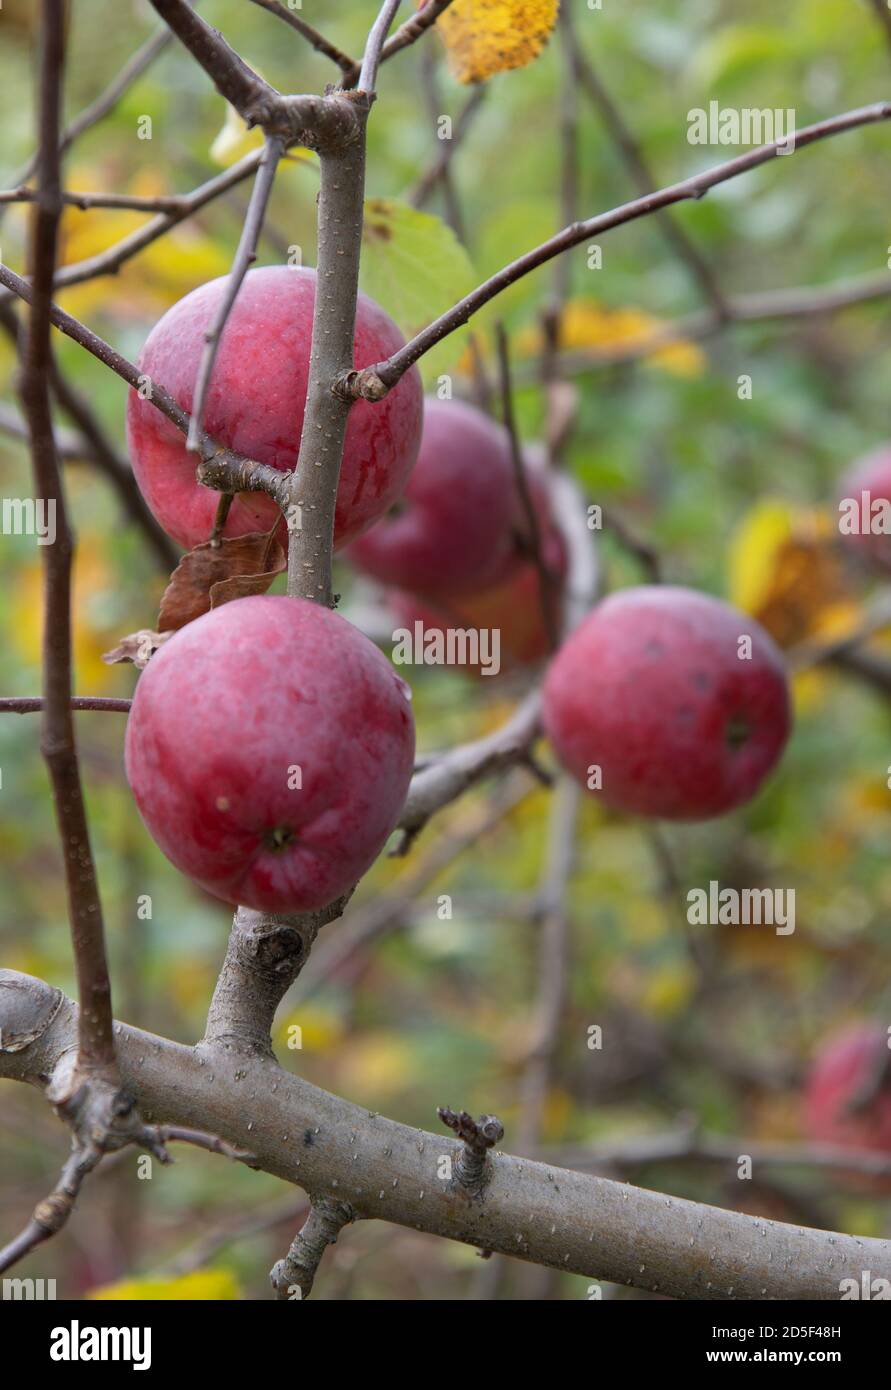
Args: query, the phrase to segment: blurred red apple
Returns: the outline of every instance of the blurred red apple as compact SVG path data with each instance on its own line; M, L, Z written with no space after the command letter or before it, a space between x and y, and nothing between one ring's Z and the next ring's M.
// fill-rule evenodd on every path
M885 445L853 464L841 479L838 492L839 529L846 542L864 559L876 568L886 571L891 570L891 446Z
M498 576L513 553L517 513L514 473L508 433L476 408L462 401L426 400L419 456L403 495L387 515L350 546L346 556L357 568L383 583L437 600L486 588Z
M891 1069L888 1051L888 1034L881 1024L858 1022L829 1037L817 1053L806 1088L805 1125L810 1137L819 1142L860 1149L875 1150L891 1153ZM861 1105L857 1105L858 1096L866 1089L875 1092ZM873 1085L884 1064L884 1075Z

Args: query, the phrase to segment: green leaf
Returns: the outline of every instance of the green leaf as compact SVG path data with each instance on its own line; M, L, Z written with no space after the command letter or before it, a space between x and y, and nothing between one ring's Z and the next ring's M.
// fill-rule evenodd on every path
M468 254L451 229L440 218L394 199L374 198L365 203L361 288L390 314L408 339L452 306L472 288L476 280ZM428 386L440 375L454 368L467 343L467 329L457 330L423 358L419 365Z

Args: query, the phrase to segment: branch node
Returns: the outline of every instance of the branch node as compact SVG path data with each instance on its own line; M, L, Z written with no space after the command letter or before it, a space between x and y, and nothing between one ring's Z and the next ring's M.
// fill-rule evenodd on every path
M448 1106L438 1107L437 1113L442 1122L465 1144L454 1168L454 1181L469 1194L475 1197L481 1196L491 1176L491 1166L488 1160L489 1151L504 1138L504 1128L497 1116L489 1114L483 1115L476 1121L467 1111L455 1112Z
M356 1219L356 1214L348 1204L328 1198L320 1198L312 1201L306 1221L291 1245L285 1258L277 1262L270 1273L270 1281L279 1299L296 1301L305 1299L310 1294L318 1268L327 1246L335 1243L343 1227Z
M351 401L362 399L372 402L379 402L388 394L390 387L382 380L373 367L356 370L350 370L342 373L336 378L332 387L332 392L342 400Z

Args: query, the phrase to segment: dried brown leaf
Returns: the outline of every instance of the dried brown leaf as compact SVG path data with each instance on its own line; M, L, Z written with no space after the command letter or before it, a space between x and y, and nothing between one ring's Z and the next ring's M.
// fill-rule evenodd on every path
M253 533L237 537L225 537L216 545L209 541L197 546L183 557L173 574L162 598L158 626L161 632L177 630L214 607L238 597L266 592L273 580L286 566L285 554L275 535L275 529L267 533Z

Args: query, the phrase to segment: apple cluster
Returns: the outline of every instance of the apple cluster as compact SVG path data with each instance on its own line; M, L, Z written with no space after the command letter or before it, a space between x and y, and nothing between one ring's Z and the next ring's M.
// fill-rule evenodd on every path
M719 815L749 800L778 760L789 732L789 699L782 659L769 636L751 619L715 599L683 588L641 587L610 596L555 650L568 554L553 508L548 470L532 450L517 469L508 433L471 404L424 398L413 368L380 403L358 402L351 411L337 496L335 538L354 567L386 586L394 617L429 627L497 629L504 665L517 667L549 659L543 687L543 726L563 767L608 806L645 816L694 820ZM156 653L139 681L127 731L125 767L144 822L165 854L194 881L226 901L272 912L318 910L348 892L377 856L400 816L413 766L414 734L408 687L377 648L343 617L302 599L256 596L236 599L188 624ZM274 266L249 272L226 325L206 405L205 428L219 443L280 470L293 468L299 452L309 372L315 273ZM128 431L135 473L152 512L173 537L190 547L209 539L217 496L199 484L182 436L151 403L151 383L161 383L187 411L191 409L205 338L226 285L219 279L197 289L171 308L151 332L139 364L148 389L129 396ZM359 298L353 361L361 367L391 354L403 342L397 328L376 303ZM276 527L276 505L262 493L236 497L223 534L233 536Z

